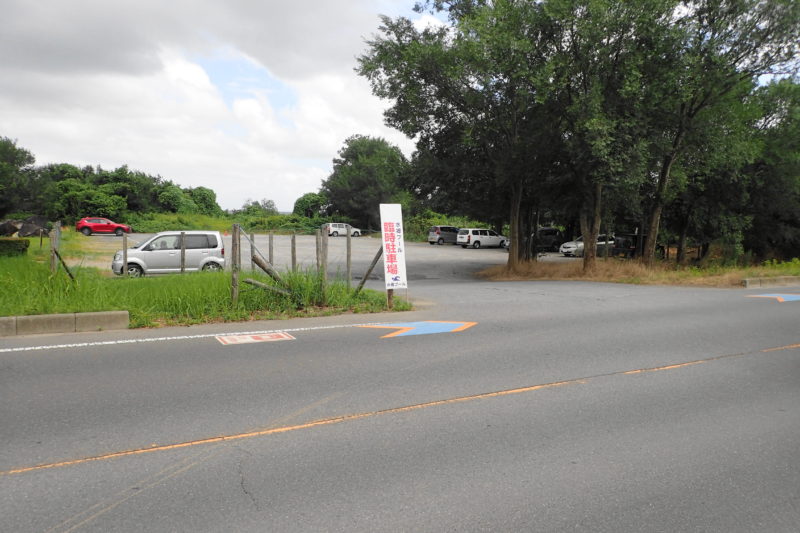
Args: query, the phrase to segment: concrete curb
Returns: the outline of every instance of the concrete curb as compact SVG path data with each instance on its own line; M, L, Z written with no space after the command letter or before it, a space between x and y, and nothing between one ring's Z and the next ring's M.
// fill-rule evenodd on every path
M742 283L745 288L767 288L772 287L793 286L800 285L800 276L782 276L778 277L754 278L745 278Z
M129 311L108 311L102 312L55 314L5 317L0 317L0 337L52 333L61 333L99 331L125 329L129 328Z

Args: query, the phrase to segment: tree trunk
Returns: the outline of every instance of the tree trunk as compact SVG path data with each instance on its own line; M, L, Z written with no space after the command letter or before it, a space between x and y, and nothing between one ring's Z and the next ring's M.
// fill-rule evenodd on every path
M691 208L686 214L681 227L678 243L676 262L679 265L685 265L687 260L686 247L691 210Z
M523 192L523 186L519 183L512 183L512 196L510 218L510 233L511 244L508 256L507 268L512 271L517 270L520 265L521 258L524 253L520 229L520 210Z
M664 156L659 174L656 193L650 217L648 231L645 237L645 245L642 257L642 262L647 265L652 265L655 257L661 215L664 207L666 192L671 173L671 168L677 159L680 152L685 134L686 122L688 118L685 106L681 106L681 121L672 143L671 150Z
M601 220L602 184L596 183L593 188L592 194L584 200L584 206L581 210L580 222L583 239L583 269L585 273L593 271L596 266L597 246L597 242Z

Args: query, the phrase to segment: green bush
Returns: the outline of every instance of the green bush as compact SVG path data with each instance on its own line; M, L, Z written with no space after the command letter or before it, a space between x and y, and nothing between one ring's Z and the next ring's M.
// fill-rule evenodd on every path
M0 238L0 256L21 256L26 255L30 242L28 239L11 238Z

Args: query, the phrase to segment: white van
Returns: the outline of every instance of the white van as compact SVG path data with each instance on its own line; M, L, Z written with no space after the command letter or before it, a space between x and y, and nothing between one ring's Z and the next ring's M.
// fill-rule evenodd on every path
M470 247L474 248L489 247L503 247L507 241L507 238L491 230L483 228L464 228L459 230L456 243L460 245L464 248Z
M327 223L323 225L323 231L327 230L329 236L333 236L335 237L340 235L345 236L347 235L347 228L350 227L351 232L351 236L356 237L361 236L361 230L343 223Z

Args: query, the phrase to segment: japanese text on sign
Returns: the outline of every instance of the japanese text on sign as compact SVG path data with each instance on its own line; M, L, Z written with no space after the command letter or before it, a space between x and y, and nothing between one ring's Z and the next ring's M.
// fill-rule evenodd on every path
M402 219L402 213L400 204L380 204L385 282L386 289L408 288L407 282L405 262L404 241Z

